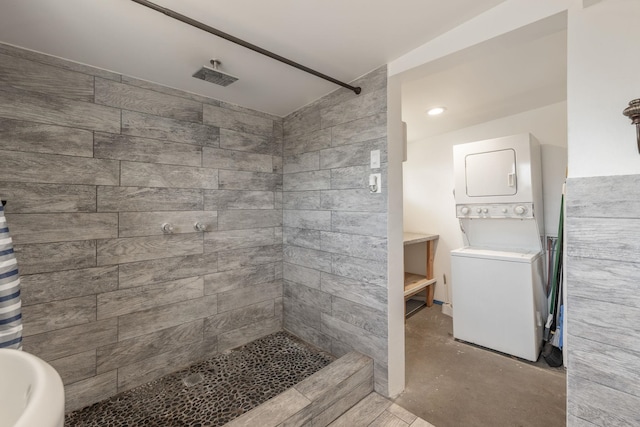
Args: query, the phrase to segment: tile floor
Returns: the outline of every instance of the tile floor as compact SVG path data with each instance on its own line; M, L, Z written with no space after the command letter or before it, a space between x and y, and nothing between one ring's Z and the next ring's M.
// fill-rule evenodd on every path
M176 426L220 426L286 390L335 360L332 356L309 346L286 332L279 332L255 341L230 352L226 352L186 369L66 415L65 427Z

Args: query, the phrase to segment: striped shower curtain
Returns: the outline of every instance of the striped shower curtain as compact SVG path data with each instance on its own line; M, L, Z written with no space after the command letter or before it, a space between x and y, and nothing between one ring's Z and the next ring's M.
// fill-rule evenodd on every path
M20 289L20 283L17 264L9 231L4 214L4 208L0 202L0 348L5 348L22 349L22 323Z

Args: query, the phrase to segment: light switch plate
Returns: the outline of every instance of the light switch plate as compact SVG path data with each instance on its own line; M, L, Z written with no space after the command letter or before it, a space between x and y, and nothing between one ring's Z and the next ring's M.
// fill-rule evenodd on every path
M370 153L370 159L371 168L374 169L380 168L380 150L372 150Z

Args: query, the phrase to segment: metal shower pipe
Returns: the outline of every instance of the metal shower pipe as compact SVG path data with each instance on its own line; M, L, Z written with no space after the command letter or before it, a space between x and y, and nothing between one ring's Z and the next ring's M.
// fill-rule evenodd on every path
M298 69L346 88L357 94L361 94L361 87L355 87L298 63L290 60L267 50L212 27L169 9L146 0L131 0L137 3L162 13L170 17L180 21L239 45L281 62Z

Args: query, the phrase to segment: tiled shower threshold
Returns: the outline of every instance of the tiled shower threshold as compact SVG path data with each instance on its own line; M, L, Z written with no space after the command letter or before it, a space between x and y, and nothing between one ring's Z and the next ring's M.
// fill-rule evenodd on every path
M335 359L330 355L312 347L285 332L278 332L252 342L234 350L220 354L190 367L68 414L65 419L65 427L174 426L221 426L285 391L331 363Z

